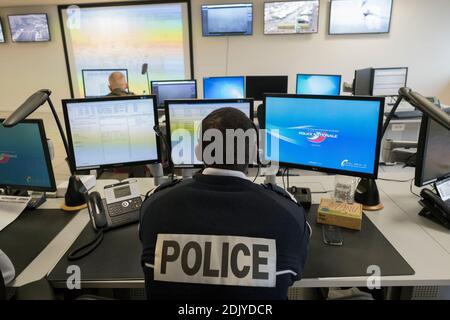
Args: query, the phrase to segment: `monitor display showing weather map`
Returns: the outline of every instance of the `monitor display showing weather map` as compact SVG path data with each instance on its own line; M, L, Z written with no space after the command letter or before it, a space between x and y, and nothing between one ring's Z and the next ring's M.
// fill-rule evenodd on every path
M391 13L392 5L392 0L333 0L331 3L329 29L329 34L353 34L376 33L388 33L390 28Z
M303 1L275 2L268 2L264 4L264 34L289 34L316 33L318 30L319 5L319 0L301 0Z
M12 15L8 16L9 24L11 32L12 42L43 42L50 41L50 35L47 16L46 14L28 14L24 15Z
M280 97L267 96L266 101L266 136L265 159L321 171L344 171L351 175L373 175L376 171L376 166L378 155L377 144L382 112L382 100L366 99L310 98L292 96ZM271 145L278 145L278 152L272 152ZM271 139L276 139L278 143L273 143Z

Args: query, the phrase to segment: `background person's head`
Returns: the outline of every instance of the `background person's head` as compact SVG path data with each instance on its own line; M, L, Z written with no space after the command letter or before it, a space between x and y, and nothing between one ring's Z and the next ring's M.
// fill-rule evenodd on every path
M199 142L201 143L202 159L206 167L223 169L247 172L249 163L254 161L257 150L257 136L253 122L249 118L246 114L239 110L234 108L221 108L210 113L207 117L203 119L201 126L201 137ZM220 132L223 138L221 146L212 137L211 141L205 140L205 132L211 129L214 129ZM213 157L218 162L213 162L205 157L210 152L212 148L207 146L212 145L222 148L222 157L217 158L217 153L213 152ZM227 130L238 133L242 132L246 133L245 137L239 142L237 137L233 137L227 136ZM227 145L229 152L232 145L234 152L227 157ZM206 147L209 149L205 152Z
M125 91L128 89L128 86L125 75L121 72L119 72L117 71L110 74L109 79L109 87L111 92L118 89Z

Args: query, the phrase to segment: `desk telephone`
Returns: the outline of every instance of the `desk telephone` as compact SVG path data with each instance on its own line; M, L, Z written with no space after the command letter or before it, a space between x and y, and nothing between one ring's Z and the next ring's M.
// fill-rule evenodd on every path
M423 189L420 194L422 198L419 202L423 208L419 215L426 217L444 226L448 229L450 229L450 204L447 200L445 203L442 198L430 190L428 189Z
M140 210L142 203L141 195L137 183L137 179L106 186L104 187L104 191L106 198L102 199L100 193L96 192L86 195L87 199L87 204L90 217L93 227L96 231L96 235L94 239L88 243L74 250L68 256L68 260L72 261L80 259L86 256L98 247L102 241L104 236L104 232L110 229L139 221Z

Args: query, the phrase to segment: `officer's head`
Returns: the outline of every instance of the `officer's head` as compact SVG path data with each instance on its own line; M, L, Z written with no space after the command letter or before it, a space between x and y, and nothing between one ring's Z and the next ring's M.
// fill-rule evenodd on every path
M125 75L121 72L119 72L117 71L110 74L109 79L109 87L111 91L113 91L117 89L120 89L124 91L128 89L128 86Z
M252 121L240 110L233 108L221 108L209 114L202 122L200 131L202 135L196 150L197 158L202 160L206 167L209 167L247 172L249 163L254 163L256 159L257 147L257 135L255 127Z

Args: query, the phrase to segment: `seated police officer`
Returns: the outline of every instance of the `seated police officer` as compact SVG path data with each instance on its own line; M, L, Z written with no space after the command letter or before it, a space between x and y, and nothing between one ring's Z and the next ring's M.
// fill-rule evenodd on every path
M201 129L203 142L197 152L205 164L204 170L191 179L160 186L144 203L141 209L140 238L143 246L142 265L145 275L147 297L154 299L287 299L287 289L301 277L307 255L310 231L305 219L304 210L281 189L255 184L246 177L248 166L257 149L256 139L245 139L245 157L240 157L236 139L227 137L226 132L230 130L256 133L252 122L243 112L232 108L223 108L210 113L202 122ZM222 154L216 148L210 157L216 160L211 163L205 160L214 145L223 148ZM223 139L210 139L211 134L222 133ZM234 155L229 162L226 155L234 149ZM239 158L245 160L241 164Z
M106 96L113 97L131 96L135 94L129 92L128 89L128 83L127 83L125 75L121 72L116 71L110 74L109 79L108 77L110 93Z

